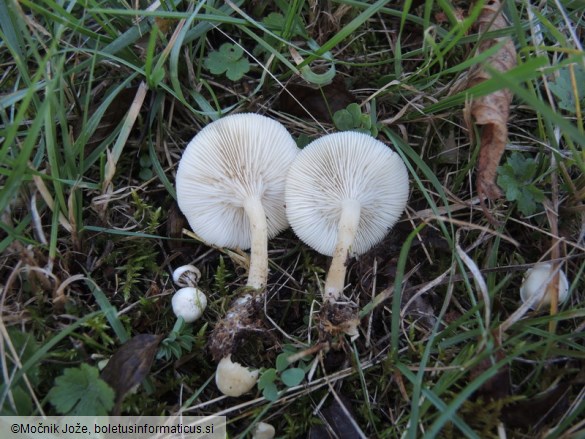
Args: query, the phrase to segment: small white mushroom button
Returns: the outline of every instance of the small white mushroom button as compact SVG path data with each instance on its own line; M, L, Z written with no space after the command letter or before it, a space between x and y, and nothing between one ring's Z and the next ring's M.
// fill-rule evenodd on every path
M554 275L554 268L552 263L544 262L536 264L526 272L520 291L521 301L525 303L537 296L542 299L536 301L531 308L536 309L551 304L552 282ZM569 282L564 272L559 268L558 275L558 303L561 304L567 300L569 293Z
M201 316L207 305L207 299L204 293L200 290L194 287L185 287L178 290L173 296L171 302L173 311L177 318L182 317L186 323L190 323L195 321Z
M192 287L196 286L198 282L201 277L201 273L199 269L192 265L184 265L179 267L173 271L173 282L180 287Z

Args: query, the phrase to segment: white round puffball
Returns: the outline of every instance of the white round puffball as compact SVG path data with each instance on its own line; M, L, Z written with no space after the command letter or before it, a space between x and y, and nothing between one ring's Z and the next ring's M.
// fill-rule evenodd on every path
M526 272L523 282L520 289L521 302L525 303L536 295L538 295L543 298L534 304L532 308L536 309L542 306L550 304L551 300L551 286L550 284L554 274L553 264L546 262L536 264ZM569 283L564 272L559 269L558 283L558 303L561 304L567 300L569 293Z
M194 287L184 287L177 291L172 298L172 306L174 314L178 317L182 317L187 323L193 322L201 316L207 305L207 299L204 293L200 290Z

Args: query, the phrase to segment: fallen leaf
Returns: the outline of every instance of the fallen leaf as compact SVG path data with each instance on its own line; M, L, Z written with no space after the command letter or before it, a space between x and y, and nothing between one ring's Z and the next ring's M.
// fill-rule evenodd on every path
M143 334L139 334L132 338L117 350L110 359L101 374L101 378L114 389L116 396L115 402L114 415L119 415L121 404L126 394L141 383L148 374L152 365L159 344L163 337L159 335Z
M482 200L486 197L490 199L498 199L502 194L496 183L496 170L505 148L508 133L507 126L509 115L509 108L512 98L512 92L506 88L490 94L473 99L470 105L470 112L474 119L476 124L482 126L478 171L476 183L478 194ZM491 77L484 65L490 66L490 68L499 72L505 72L513 68L516 64L516 52L513 41L507 37L482 40L477 50L477 54L483 53L498 44L503 44L500 49L486 60L484 64L478 66L469 73L468 88L483 82ZM508 27L506 19L501 12L501 3L497 0L488 0L482 10L475 25L476 31L480 34Z

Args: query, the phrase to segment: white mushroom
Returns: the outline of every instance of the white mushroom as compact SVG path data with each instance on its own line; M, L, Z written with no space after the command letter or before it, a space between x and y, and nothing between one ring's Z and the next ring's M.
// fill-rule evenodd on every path
M275 428L270 424L263 422L259 422L254 429L252 439L270 439L274 438L275 434Z
M173 311L177 318L182 317L185 322L190 323L195 321L201 316L207 305L207 299L204 293L200 290L194 287L185 287L178 290L173 296L171 302Z
M237 114L220 119L204 127L188 144L180 161L176 178L177 200L191 227L204 241L221 247L251 249L248 286L258 289L265 288L268 268L267 253L267 239L276 235L288 226L284 209L284 193L286 174L298 151L296 144L291 136L281 124L267 117L255 114Z
M230 361L229 356L234 347L236 337L241 330L254 330L253 325L260 320L253 318L267 282L268 268L267 240L288 226L284 206L284 192L287 172L299 150L290 134L281 124L264 116L253 114L239 114L223 118L208 125L199 132L187 146L180 161L176 178L178 204L194 232L207 242L217 246L246 249L251 248L250 263L247 285L258 292L255 296L248 294L233 303L225 318L217 323L211 336L210 349L215 359L221 359L216 375L219 389L225 394L234 396L230 385L222 384L229 375L224 369Z
M526 272L523 282L520 289L520 295L523 303L530 301L537 295L540 299L536 300L531 308L536 309L551 303L552 290L554 286L552 282L555 272L553 264L548 262L544 262L536 264ZM564 272L558 269L558 303L560 304L566 301L569 295L569 282Z
M201 273L199 269L192 265L184 265L179 267L173 271L173 280L175 284L181 287L192 287L196 286L198 282L201 277Z
M347 260L349 256L362 254L383 239L402 214L408 198L409 187L407 170L401 158L386 145L368 135L356 132L342 132L328 135L314 141L303 149L289 170L285 195L288 220L296 234L309 246L321 253L333 257L325 285L325 299L331 302L337 301L344 287Z
M218 365L215 378L218 389L224 394L228 396L238 397L250 391L255 385L258 379L258 370L250 370L247 368L236 362L231 362L231 356L229 355L226 357L222 358Z

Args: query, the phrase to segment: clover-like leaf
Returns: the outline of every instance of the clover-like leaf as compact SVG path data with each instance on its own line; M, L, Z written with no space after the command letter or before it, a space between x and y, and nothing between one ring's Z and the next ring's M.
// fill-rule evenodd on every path
M276 361L276 368L278 372L281 372L285 370L289 365L288 357L291 356L287 353L282 353L277 356Z
M305 376L305 371L300 368L291 368L282 372L281 379L284 384L289 387L293 387L299 385L303 380Z
M374 136L377 136L379 127L377 123L374 115L370 115L366 113L362 113L361 107L356 103L351 103L344 109L336 111L333 116L333 121L338 130L344 131L348 131L348 130L360 132Z
M204 62L204 66L213 74L218 75L225 73L228 78L233 81L241 79L250 69L250 65L247 59L243 57L243 49L239 46L228 43L224 43L219 49L219 51L210 52Z
M269 383L263 388L262 392L263 396L269 401L273 402L277 400L278 399L278 395L279 393L275 383Z
M264 389L267 386L272 383L272 385L275 381L277 377L277 373L276 369L272 368L271 369L267 369L263 371L259 379L258 380L257 385L260 390Z
M343 109L334 113L333 117L333 121L335 125L338 129L342 131L351 130L355 128L353 122L353 118L349 111L345 109Z
M269 401L276 401L278 398L278 389L276 385L277 375L277 369L271 368L263 371L257 383L258 389L262 391L263 396Z
M346 108L346 109L351 116L352 118L352 123L354 128L358 128L361 126L362 116L362 112L360 106L356 103L350 103Z

